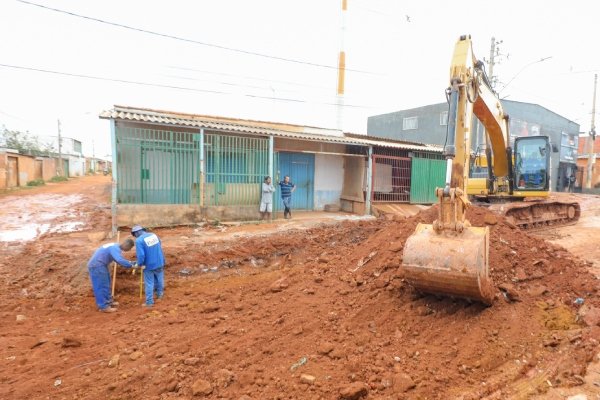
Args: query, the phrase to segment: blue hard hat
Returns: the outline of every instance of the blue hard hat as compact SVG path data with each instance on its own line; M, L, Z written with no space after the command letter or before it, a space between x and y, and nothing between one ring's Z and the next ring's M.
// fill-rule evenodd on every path
M142 226L138 225L134 225L131 230L131 234L134 235L136 232L144 230L144 228Z

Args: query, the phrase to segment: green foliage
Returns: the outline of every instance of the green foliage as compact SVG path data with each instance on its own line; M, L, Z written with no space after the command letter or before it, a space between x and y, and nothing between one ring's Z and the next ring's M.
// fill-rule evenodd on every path
M45 183L43 179L38 179L34 180L27 182L27 186L41 186L45 185Z
M18 150L19 153L33 155L51 155L53 151L53 147L51 143L41 143L38 137L28 132L29 131L23 132L15 130L9 130L4 125L0 131L0 143L7 148Z
M69 179L63 176L58 175L53 177L49 180L52 182L63 182L68 180Z

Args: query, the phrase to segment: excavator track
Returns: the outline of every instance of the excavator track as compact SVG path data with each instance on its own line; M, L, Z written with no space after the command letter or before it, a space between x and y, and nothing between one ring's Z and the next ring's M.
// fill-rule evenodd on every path
M576 202L546 201L538 201L536 202L526 202L516 203L494 204L489 206L490 211L503 215L508 222L524 230L542 230L555 227L575 224L579 220L581 213L580 205Z

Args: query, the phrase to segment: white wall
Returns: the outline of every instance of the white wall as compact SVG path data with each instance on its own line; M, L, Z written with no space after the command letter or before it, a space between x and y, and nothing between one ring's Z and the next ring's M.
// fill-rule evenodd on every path
M344 179L344 163L343 156L323 154L315 154L315 172L314 195L314 210L322 210L326 204L340 204L340 198L342 191L342 187Z
M85 176L85 158L81 157L82 158L70 156L68 157L69 163L69 177Z

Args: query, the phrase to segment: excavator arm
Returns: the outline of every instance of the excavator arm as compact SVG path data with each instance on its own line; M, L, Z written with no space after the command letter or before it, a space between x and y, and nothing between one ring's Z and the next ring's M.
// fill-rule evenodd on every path
M493 285L489 275L489 227L471 227L466 217L466 211L470 204L467 193L470 159L472 119L474 113L485 127L492 145L494 171L497 176L508 176L512 157L507 151L508 135L507 119L498 100L489 86L482 64L474 57L470 37L462 36L456 44L450 70L450 86L447 90L449 105L446 145L444 151L447 163L445 187L435 189L438 200L438 219L431 225L419 223L415 232L406 242L403 255L403 269L407 281L420 291L469 298L491 305L494 295Z
M471 128L474 114L482 123L490 140L493 157L493 170L495 176L510 177L512 157L508 143L508 117L504 112L500 102L490 87L482 62L478 61L473 54L472 43L469 37L463 35L456 44L450 68L450 87L446 90L449 101L448 126L448 134L444 151L447 161L447 175L444 189L435 193L440 200L439 220L434 225L438 230L445 229L461 230L465 223L465 212L470 204L467 197L467 185L469 177L471 140ZM458 202L442 200L451 197L457 197ZM491 188L490 192L497 192L498 186Z

